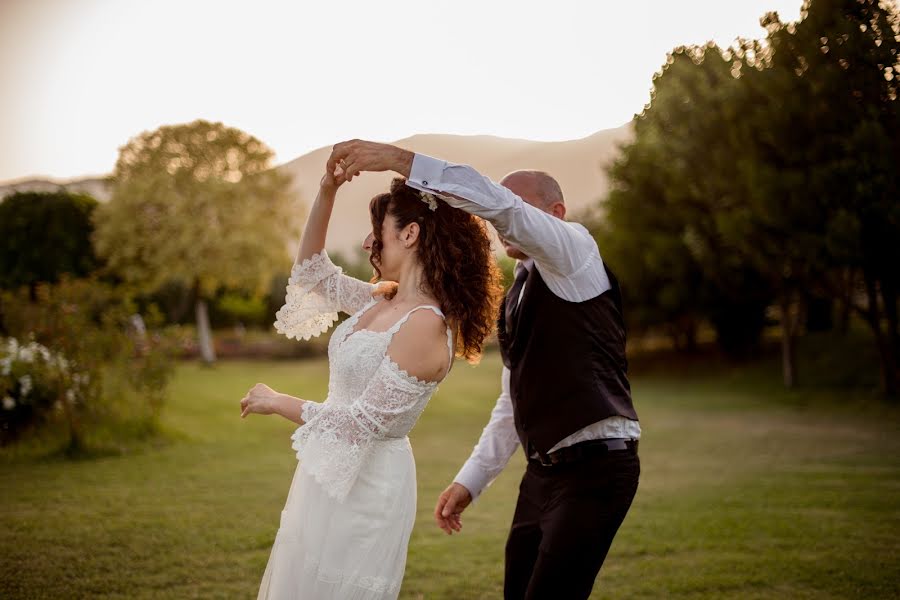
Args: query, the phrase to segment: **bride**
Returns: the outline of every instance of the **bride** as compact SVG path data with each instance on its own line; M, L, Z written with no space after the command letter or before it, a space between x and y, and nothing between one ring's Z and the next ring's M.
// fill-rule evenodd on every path
M370 200L372 231L363 243L379 283L366 283L343 274L329 259L323 245L337 190L345 181L340 169L323 176L286 289L285 305L276 313L275 329L290 338L307 340L326 331L343 311L351 316L334 330L328 345L329 369L328 397L320 403L279 393L260 382L240 401L242 414L278 414L300 425L290 438L299 458L257 599L396 599L405 569L408 544L416 513L415 463L407 435L452 365L453 355L477 363L484 339L493 328L501 294L499 271L493 259L483 221L406 185L403 178L394 179L389 191Z

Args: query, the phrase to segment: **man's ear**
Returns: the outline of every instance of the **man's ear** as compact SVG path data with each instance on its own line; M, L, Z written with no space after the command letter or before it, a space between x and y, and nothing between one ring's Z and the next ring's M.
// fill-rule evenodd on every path
M565 219L566 211L566 207L564 203L560 202L555 202L551 207L549 213L556 217L563 220Z

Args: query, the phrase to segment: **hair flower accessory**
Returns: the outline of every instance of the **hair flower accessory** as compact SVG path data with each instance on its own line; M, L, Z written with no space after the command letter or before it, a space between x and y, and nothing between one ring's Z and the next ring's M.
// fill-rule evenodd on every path
M420 199L428 205L431 211L436 211L438 207L438 204L435 196L427 192L421 192Z

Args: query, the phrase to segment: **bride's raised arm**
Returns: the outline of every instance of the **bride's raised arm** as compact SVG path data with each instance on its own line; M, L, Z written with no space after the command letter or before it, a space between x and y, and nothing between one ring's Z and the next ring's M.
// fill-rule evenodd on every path
M320 182L319 191L311 209L301 238L301 242L296 261L297 265L321 252L324 248L327 231L337 191L343 181L336 181L333 174L326 171Z
M354 314L372 299L373 284L344 275L341 268L333 264L324 248L327 230L339 184L335 180L332 173L326 173L320 184L320 188L306 223L297 257L292 267L286 290L285 304L276 312L275 330L291 338L308 340L326 331L338 318L337 311Z

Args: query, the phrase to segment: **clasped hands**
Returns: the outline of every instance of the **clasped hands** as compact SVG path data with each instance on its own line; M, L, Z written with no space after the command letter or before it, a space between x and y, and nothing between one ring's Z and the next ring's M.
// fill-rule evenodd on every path
M414 155L412 152L387 144L354 139L336 144L333 148L326 164L326 171L321 182L321 186L336 188L365 171L375 172L394 171L405 177L409 177Z

